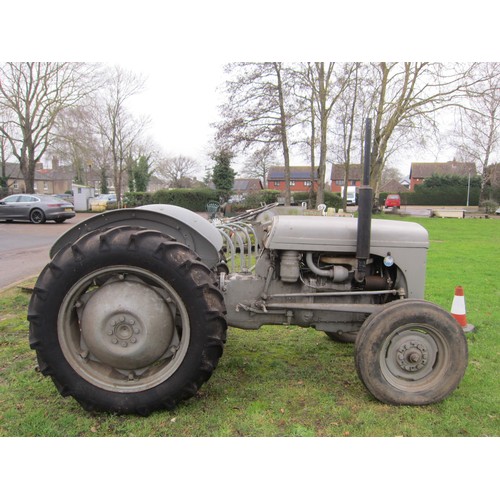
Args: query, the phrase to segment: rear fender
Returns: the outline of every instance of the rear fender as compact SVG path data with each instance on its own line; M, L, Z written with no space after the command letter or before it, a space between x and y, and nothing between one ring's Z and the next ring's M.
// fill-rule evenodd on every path
M184 244L199 255L202 261L210 268L214 267L220 260L219 253L222 247L223 241L219 231L207 220L192 211L174 205L156 204L143 206L131 209L125 209L113 210L101 213L86 220L73 227L61 236L53 245L50 252L51 259L62 248L77 241L80 237L90 232L118 226L136 226L156 230L173 238L177 241Z

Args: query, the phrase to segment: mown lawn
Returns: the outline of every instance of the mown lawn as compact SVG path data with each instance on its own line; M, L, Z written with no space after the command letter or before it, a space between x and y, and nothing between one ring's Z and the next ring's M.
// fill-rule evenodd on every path
M379 403L367 392L357 376L353 361L354 345L332 342L323 333L296 327L264 327L257 331L230 330L224 354L213 376L196 397L182 404L173 412L157 412L147 418L86 413L74 400L61 397L50 380L38 373L35 353L28 347L28 324L25 316L30 294L14 287L0 295L0 436L138 436L201 436L258 436L262 437L283 436L326 437L357 436L481 437L499 435L500 385L498 374L500 346L500 257L500 220L472 219L407 219L417 221L428 229L431 242L428 258L426 298L450 310L455 286L462 285L465 291L468 321L476 326L474 333L468 334L469 364L464 380L451 396L439 404L423 407L395 407Z

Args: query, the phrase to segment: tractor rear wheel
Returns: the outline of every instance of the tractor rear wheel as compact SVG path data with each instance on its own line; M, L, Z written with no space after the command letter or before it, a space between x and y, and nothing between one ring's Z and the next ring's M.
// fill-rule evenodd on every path
M358 375L370 393L379 400L388 404L405 405L424 405L439 402L456 389L466 370L468 354L467 341L461 327L449 313L432 303L421 300L406 299L389 303L366 319L360 330L355 343L355 361Z
M173 409L177 403L194 395L202 384L209 379L222 353L226 335L225 312L222 295L214 284L214 276L192 250L157 231L125 226L87 233L75 243L60 250L42 272L38 280L29 306L30 344L36 351L41 373L50 376L63 396L73 396L85 409L146 415L161 408Z

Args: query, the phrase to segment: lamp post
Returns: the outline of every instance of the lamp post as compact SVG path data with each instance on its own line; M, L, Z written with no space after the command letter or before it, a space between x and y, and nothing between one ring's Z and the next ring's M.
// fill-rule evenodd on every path
M467 197L467 202L466 206L469 207L469 203L470 189L470 172L469 172L468 176L468 180Z

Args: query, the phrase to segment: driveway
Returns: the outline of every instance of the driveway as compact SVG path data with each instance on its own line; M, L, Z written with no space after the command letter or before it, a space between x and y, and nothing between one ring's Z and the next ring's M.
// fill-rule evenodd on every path
M50 222L38 225L27 222L8 222L0 221L0 292L32 277L37 276L50 260L49 253L51 246L61 235L72 227L95 214L82 213L61 224Z

